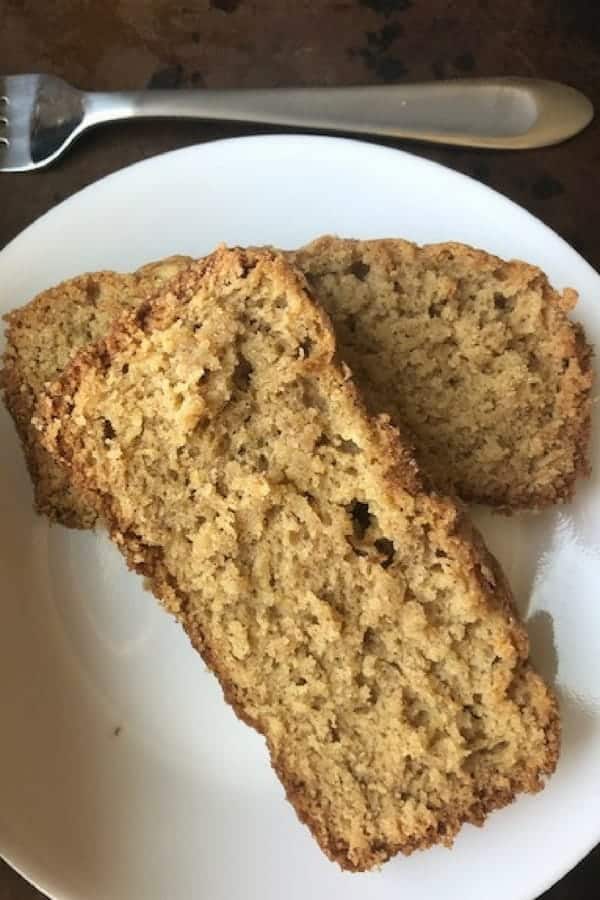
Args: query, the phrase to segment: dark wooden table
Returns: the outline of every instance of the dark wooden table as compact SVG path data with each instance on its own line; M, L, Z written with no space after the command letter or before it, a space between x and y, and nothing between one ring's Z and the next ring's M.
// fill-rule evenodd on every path
M166 0L53 0L0 0L0 67L7 73L40 71L57 74L79 86L92 89L195 86L222 87L389 82L503 74L546 77L568 82L585 92L600 110L600 2L596 0L301 0L224 0L173 2ZM581 135L562 146L523 153L505 153L411 146L412 151L469 174L508 195L554 228L594 266L600 269L600 204L597 197L600 166L600 118ZM87 184L129 163L181 146L222 137L273 130L247 126L173 123L131 123L90 133L55 167L39 174L0 176L0 248L46 210ZM544 895L544 900L589 900L599 894L600 846L567 877ZM0 900L31 900L42 896L0 862Z

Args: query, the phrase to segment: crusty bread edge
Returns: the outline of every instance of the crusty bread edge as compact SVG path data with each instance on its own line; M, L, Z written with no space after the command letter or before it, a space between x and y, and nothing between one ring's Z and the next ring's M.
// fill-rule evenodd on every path
M515 612L510 591L498 564L464 514L452 500L440 497L427 488L412 457L404 447L398 430L390 425L387 417L370 418L350 377L349 369L336 358L331 358L332 377L345 382L343 387L352 403L369 424L372 440L388 454L392 464L385 478L391 497L397 489L414 494L426 493L432 506L446 522L447 532L470 577L475 580L485 606L504 615L520 661L516 675L529 668L527 635ZM543 786L543 776L554 771L559 754L560 726L556 698L544 684L548 703L544 726L546 738L546 762L538 771L514 780L509 791L487 791L483 785L479 802L468 809L446 810L435 829L420 839L410 840L402 845L382 844L372 848L372 856L356 864L348 855L348 847L325 828L313 814L310 801L294 777L277 758L274 748L269 745L271 761L299 818L309 827L326 855L347 870L360 871L377 866L399 852L406 854L441 842L449 845L463 823L469 822L480 825L491 810L508 805L520 791L535 792ZM105 369L119 350L151 328L161 309L159 299L143 304L135 314L123 315L107 338L81 350L37 405L36 424L44 434L43 443L52 452L59 455L70 468L74 482L93 490L85 473L73 458L60 423L66 418L81 375L89 368ZM185 613L190 598L180 590L165 564L160 549L146 546L136 535L122 531L109 495L96 493L97 508L127 560L130 567L150 580L150 587L161 603L179 619L192 643L219 680L225 697L240 719L264 734L261 723L246 716L236 694L236 687L224 677L199 628ZM218 277L227 273L233 265L251 269L258 256L273 265L286 288L303 294L320 316L333 355L335 348L335 338L330 319L311 295L304 277L288 265L279 253L263 251L221 250L197 264L197 272ZM170 287L177 293L177 283Z
M25 322L32 319L45 307L60 299L67 288L80 290L82 300L93 305L95 283L104 279L135 278L140 284L144 278L152 277L155 271L174 261L191 262L191 258L178 255L172 255L163 259L148 263L131 273L102 270L81 274L65 280L39 293L26 304L4 314L3 319L7 324L5 349L0 370L0 386L6 407L13 420L22 448L34 495L34 507L37 513L70 528L83 529L93 528L97 519L91 499L83 494L78 509L63 505L59 506L54 502L55 493L52 489L50 463L53 457L40 443L38 431L30 423L37 403L37 396L23 375L13 333ZM65 481L64 491L70 490ZM58 462L54 456L54 466Z
M38 398L23 374L13 335L18 327L33 316L44 306L59 298L67 286L81 290L81 296L90 299L87 289L91 279L98 279L108 276L113 277L116 273L107 270L84 274L65 280L54 286L39 293L27 304L5 314L3 318L6 323L6 345L0 371L0 383L6 407L13 420L21 445L33 488L35 512L72 528L92 528L97 518L90 508L89 516L85 516L82 508L81 515L59 508L52 502L52 493L48 485L46 472L53 455L41 445L38 431L32 426L31 421ZM58 463L55 455L54 464Z

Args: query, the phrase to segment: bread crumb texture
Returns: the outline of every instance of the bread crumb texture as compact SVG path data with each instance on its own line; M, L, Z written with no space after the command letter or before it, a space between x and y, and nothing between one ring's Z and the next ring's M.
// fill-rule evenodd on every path
M481 824L489 811L509 803L518 791L537 791L557 760L559 728L555 698L527 661L528 645L498 565L453 502L426 492L412 456L386 418L368 417L346 368L337 363L330 321L308 294L303 278L274 252L221 250L204 262L191 265L160 296L120 322L108 338L81 352L40 402L37 419L46 447L68 465L77 486L86 488L132 568L146 576L157 597L178 618L216 676L237 714L265 736L274 766L295 809L329 857L348 870L368 870L394 855L440 842L449 845L463 822Z
M540 269L519 261L509 262L459 243L419 246L399 240L354 241L323 237L290 256L306 274L311 285L333 319L343 355L365 393L372 410L388 412L411 431L419 460L441 490L457 493L462 499L508 509L537 508L572 498L577 477L588 473L592 373L589 349L582 328L567 318L577 299L576 291L555 292Z
M107 271L86 274L69 280L41 293L25 306L7 314L7 342L0 381L7 406L18 431L33 484L36 510L70 527L92 527L97 516L82 491L74 489L63 469L40 445L38 432L31 426L31 417L37 398L47 382L54 380L79 348L105 335L115 319L124 309L136 307L191 261L185 257L172 257L142 267L131 275Z

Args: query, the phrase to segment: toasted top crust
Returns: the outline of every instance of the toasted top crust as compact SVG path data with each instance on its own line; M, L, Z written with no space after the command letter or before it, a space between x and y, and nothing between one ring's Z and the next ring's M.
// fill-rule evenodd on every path
M481 823L489 810L508 803L519 790L536 791L557 760L559 727L555 699L527 662L528 645L499 567L456 504L427 490L407 445L385 417L369 418L346 366L336 359L334 334L327 316L311 297L303 277L275 253L222 249L204 262L193 264L159 297L119 321L109 338L81 351L41 401L36 421L46 446L69 466L75 483L87 488L131 566L147 576L156 595L181 621L239 715L265 735L273 763L300 818L308 824L325 852L347 869L369 869L394 854L451 840L464 821Z

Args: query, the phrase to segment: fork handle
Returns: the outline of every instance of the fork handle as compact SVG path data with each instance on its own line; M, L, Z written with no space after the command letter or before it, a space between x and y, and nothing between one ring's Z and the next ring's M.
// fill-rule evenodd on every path
M586 97L571 87L549 80L506 78L467 79L400 85L326 88L322 87L231 90L179 89L85 94L86 121L91 124L127 118L163 117L260 123L369 134L447 144L502 149L524 149L557 143L575 134L590 122L594 108Z

